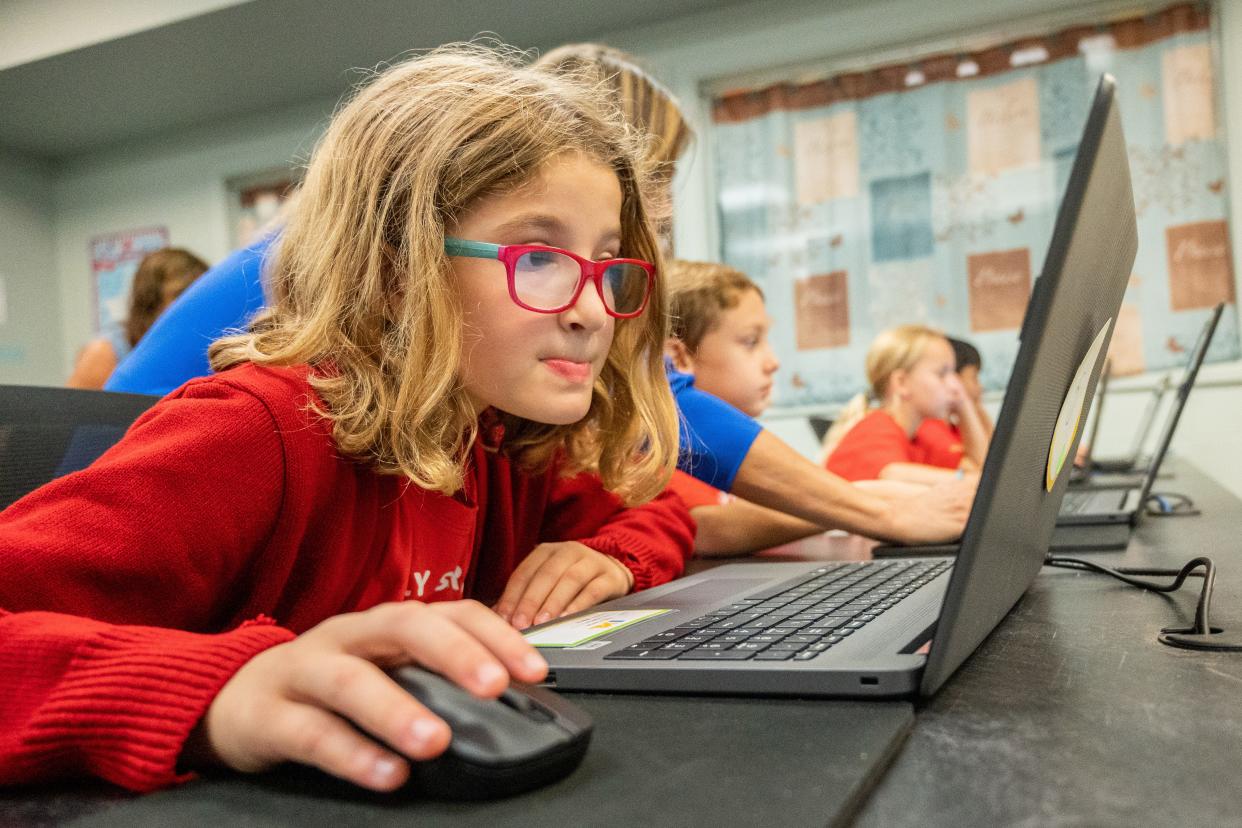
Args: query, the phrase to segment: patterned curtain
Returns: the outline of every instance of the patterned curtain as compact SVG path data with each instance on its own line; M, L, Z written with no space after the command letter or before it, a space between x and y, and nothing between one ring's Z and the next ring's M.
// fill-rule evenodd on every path
M764 287L783 369L777 376L781 407L839 402L863 388L863 355L878 331L907 321L930 324L974 343L983 354L983 381L992 389L1005 387L1017 349L1017 331L1043 259L1098 76L1107 71L1116 77L1133 178L1140 238L1138 256L1113 338L1113 373L1129 374L1180 367L1214 303L1235 301L1227 221L1225 140L1217 104L1209 7L1185 4L1147 16L1063 31L970 54L943 55L810 83L725 94L714 102L712 131L724 261L748 273ZM1207 358L1212 361L1235 360L1240 354L1236 307L1229 307Z

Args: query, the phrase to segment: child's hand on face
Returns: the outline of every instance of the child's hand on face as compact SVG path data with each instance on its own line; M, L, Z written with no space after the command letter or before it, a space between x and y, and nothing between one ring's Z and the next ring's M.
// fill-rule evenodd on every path
M587 608L606 600L627 594L634 585L633 573L617 560L576 542L542 543L516 568L494 610L517 630Z
M367 788L392 791L409 777L406 759L425 760L443 753L450 741L449 727L386 676L381 668L414 662L438 672L480 697L496 697L507 687L509 676L528 682L539 682L547 673L546 661L514 630L485 606L469 600L428 604L410 602L383 604L366 611L334 616L289 642L270 648L251 659L224 685L210 706L196 734L223 764L243 772L263 771L287 760L311 765ZM401 753L384 748L350 725L350 721Z
M944 382L950 398L950 410L955 412L960 410L963 405L967 403L969 397L959 376L954 373L950 373L945 378Z

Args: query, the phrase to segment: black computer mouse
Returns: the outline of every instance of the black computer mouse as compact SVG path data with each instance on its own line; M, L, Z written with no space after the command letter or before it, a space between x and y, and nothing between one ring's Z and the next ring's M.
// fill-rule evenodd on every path
M411 763L411 775L407 789L427 798L464 800L490 799L512 795L556 781L573 771L581 761L589 744L593 723L587 712L549 690L513 681L497 700L480 699L440 675L415 666L406 666L388 672L399 685L448 724L453 737L445 753L435 759Z

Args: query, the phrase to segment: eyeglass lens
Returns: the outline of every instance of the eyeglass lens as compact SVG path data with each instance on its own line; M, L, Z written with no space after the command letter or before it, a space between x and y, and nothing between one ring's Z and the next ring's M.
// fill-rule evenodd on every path
M514 270L514 286L519 300L531 307L543 310L549 310L562 307L569 303L583 273L576 259L555 251L529 251L516 260ZM603 284L605 305L614 312L622 314L634 313L642 307L648 290L648 274L641 266L627 263L618 263L607 268L604 272Z

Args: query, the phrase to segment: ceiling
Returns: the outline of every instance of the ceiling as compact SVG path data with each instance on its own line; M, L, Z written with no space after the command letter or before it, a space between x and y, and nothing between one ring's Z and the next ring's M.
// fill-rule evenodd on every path
M241 4L0 71L0 148L52 161L156 135L337 96L362 77L353 67L370 67L408 51L490 33L523 48L542 48L665 21L749 0L524 0L506 3L493 0L457 0L451 4L426 0L254 0Z

